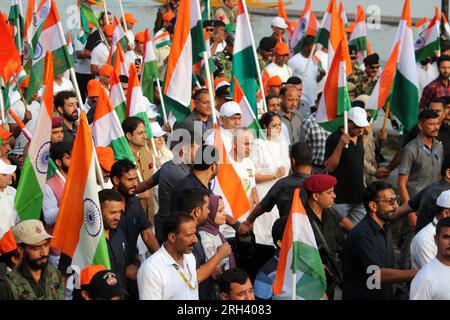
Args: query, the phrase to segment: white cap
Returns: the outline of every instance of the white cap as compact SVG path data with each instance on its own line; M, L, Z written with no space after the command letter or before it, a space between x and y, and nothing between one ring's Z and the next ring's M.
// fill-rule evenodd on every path
M15 172L17 167L16 165L10 165L6 163L2 160L0 158L0 174L11 174Z
M158 122L155 121L150 123L151 125L152 132L154 137L161 137L167 134L167 132L163 130L162 129Z
M221 106L220 114L224 117L230 117L236 114L242 114L241 108L240 108L239 104L234 101L228 101Z
M444 208L450 208L450 190L445 190L447 191L442 192L437 199L436 204L438 206Z
M366 107L367 107L369 100L369 96L365 94L363 94L358 96L352 101L360 101L365 104L363 105Z
M219 89L221 87L226 85L230 86L231 84L227 81L223 81L219 82L215 87L215 90Z
M352 121L356 126L360 127L364 127L369 126L369 124L367 120L367 114L365 110L363 108L359 107L352 107L348 112L348 119Z
M155 118L159 115L158 114L156 110L156 105L152 104L148 99L147 97L143 96L140 102L140 103L144 105L145 109L146 109L148 118L151 119Z
M271 22L271 26L277 27L283 29L287 29L288 27L285 21L282 17L274 17Z

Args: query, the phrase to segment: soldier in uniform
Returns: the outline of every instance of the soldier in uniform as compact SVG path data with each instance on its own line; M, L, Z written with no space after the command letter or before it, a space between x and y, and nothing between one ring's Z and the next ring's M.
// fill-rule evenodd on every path
M366 94L370 96L378 80L379 60L379 55L376 53L372 53L374 54L368 56L363 60L365 65L365 71L364 75L362 79L362 85L360 89L361 91L357 92L357 96L364 94Z
M215 64L217 69L214 73L214 78L221 77L225 77L231 80L232 74L232 67L233 53L234 39L233 35L228 35L226 39L226 45L225 49L221 52L217 53L213 58Z
M215 11L215 18L222 21L227 25L231 24L234 25L236 24L237 12L237 1L235 0L223 0L224 6L219 8Z
M360 94L357 93L362 91L362 80L364 76L364 72L360 67L358 63L357 56L357 49L354 45L350 46L349 45L350 60L351 58L352 65L352 69L353 73L352 74L348 76L347 80L348 84L353 84L354 88L354 94L353 98ZM350 90L349 88L349 92L350 94Z
M41 221L33 219L20 222L13 229L14 237L19 247L19 251L23 252L23 260L16 270L10 273L6 278L6 286L0 287L0 300L64 300L64 283L60 272L48 263L50 244L51 235L47 233Z
M260 70L263 70L268 64L272 62L272 59L274 52L275 45L277 44L277 40L275 38L271 37L265 37L260 40L260 41L258 49L257 56L260 68Z

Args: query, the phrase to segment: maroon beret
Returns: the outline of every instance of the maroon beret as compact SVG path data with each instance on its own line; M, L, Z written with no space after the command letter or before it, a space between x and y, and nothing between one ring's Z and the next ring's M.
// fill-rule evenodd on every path
M337 182L336 178L333 176L325 174L315 174L303 180L303 186L307 191L314 192L322 192L327 190L335 186Z
M52 120L52 129L58 128L63 126L62 118L60 117L53 117Z

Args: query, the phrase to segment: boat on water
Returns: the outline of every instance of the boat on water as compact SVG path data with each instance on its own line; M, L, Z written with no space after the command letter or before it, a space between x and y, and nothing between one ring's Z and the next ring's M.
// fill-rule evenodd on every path
M258 8L273 8L278 6L278 1L272 1L268 2L259 0L248 0L246 1L247 7ZM218 7L223 6L223 1L221 0L212 0L212 7ZM167 3L167 0L152 0L154 1L163 4ZM284 1L284 4L287 5L293 3L290 1Z

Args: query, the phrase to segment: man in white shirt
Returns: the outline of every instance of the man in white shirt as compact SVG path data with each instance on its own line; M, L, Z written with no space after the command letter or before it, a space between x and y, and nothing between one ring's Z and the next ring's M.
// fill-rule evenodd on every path
M91 54L91 63L90 67L91 73L94 77L98 74L100 67L107 63L109 55L109 48L111 47L112 43L113 32L114 28L112 24L104 25L103 32L107 41L107 46L104 42L100 42L93 50Z
M416 234L411 242L410 248L411 256L411 262L412 268L419 269L423 267L436 256L437 248L434 239L437 222L443 219L450 216L450 189L441 193L436 202L438 212L432 222L430 222L427 226L423 228Z
M29 132L33 134L34 132L39 113L40 107L40 98L37 92L32 97L29 105L26 105L22 99L18 100L12 104L10 108L25 125ZM19 156L23 155L24 149L26 145L29 141L23 133L19 126L9 112L7 114L7 121L9 125L10 129L16 139L15 142L14 149L10 152L13 154ZM26 92L28 88L29 82L29 75L27 78L22 81L20 90L25 98Z
M69 80L63 77L64 74L63 73L54 77L53 88L53 93L55 96L58 92L63 91L75 91L72 83L71 80Z
M436 234L434 238L437 248L437 253L436 257L423 267L416 275L411 284L410 296L410 300L450 300L450 217L446 217L438 222L436 229Z
M227 152L230 152L232 148L233 136L235 130L241 126L242 111L241 110L239 104L233 101L229 101L222 105L221 110L220 116L221 128L220 127L223 142L225 148ZM207 136L205 140L205 144L210 145L214 145L215 131L211 130L212 132Z
M0 237L6 232L13 226L20 221L18 214L14 206L14 199L16 194L16 190L10 186L12 182L12 175L15 171L17 167L14 165L10 165L6 162L7 160L0 158L0 224Z
M275 47L274 60L265 67L263 73L263 78L268 79L275 76L279 76L284 83L293 75L293 71L291 67L286 64L289 58L289 48L287 44L283 42L278 42Z
M140 32L135 35L134 45L134 49L126 52L125 55L125 59L126 69L128 70L130 69L130 65L135 64L139 75L141 73L141 69L143 62L143 53L145 42L145 36L144 32Z
M163 246L145 261L138 272L137 279L140 300L198 300L198 287L196 267L196 261L192 252L194 245L198 241L196 235L196 223L194 218L190 215L186 213L173 213L167 217L163 227L163 233L165 240Z
M313 60L309 58L314 45L314 36L306 36L303 42L302 47L300 52L295 55L288 61L288 65L292 68L293 75L301 78L303 85L303 90L301 99L307 102L310 107L315 106L316 98L316 93L318 84L322 79L325 75L325 71L319 69L317 65Z
M422 95L423 89L430 83L434 80L439 77L439 73L436 62L432 63L431 62L431 57L427 59L416 63L416 68L418 77L419 93L419 97L423 96Z

